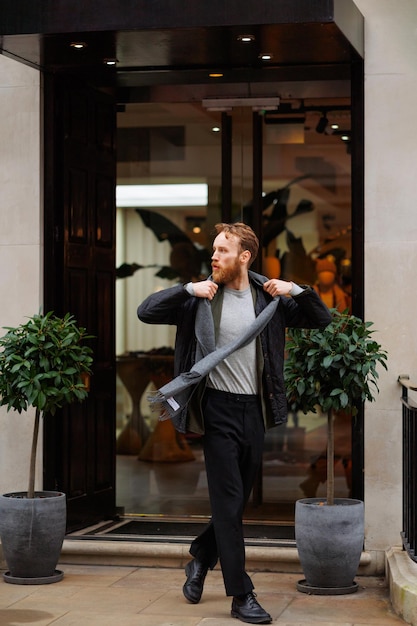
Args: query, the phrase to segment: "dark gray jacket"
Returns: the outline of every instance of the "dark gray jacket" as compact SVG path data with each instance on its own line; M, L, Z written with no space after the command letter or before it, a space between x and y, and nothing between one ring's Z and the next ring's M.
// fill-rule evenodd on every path
M331 320L331 315L314 290L306 286L302 293L294 297L281 297L275 314L257 339L257 362L264 412L265 427L270 428L286 421L288 413L283 372L286 327L309 328L324 328ZM177 329L175 346L174 375L189 371L195 362L196 341L194 331L195 315L199 298L190 295L183 285L177 285L150 295L138 308L137 313L140 320L147 323L176 325ZM204 423L198 401L194 401L188 411L175 421L175 427L182 432L190 431L204 434ZM272 298L262 288L266 278L250 271L249 276L257 316L267 305ZM220 288L211 303L215 328L219 325L224 290ZM198 400L200 394L196 393L194 400Z

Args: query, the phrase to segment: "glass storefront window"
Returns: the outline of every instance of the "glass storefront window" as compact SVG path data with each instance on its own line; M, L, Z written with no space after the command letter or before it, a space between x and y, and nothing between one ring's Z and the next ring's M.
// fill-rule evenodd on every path
M176 195L175 185L206 185L208 198L205 203L136 200L117 208L117 348L118 362L117 399L117 503L127 514L176 517L208 516L210 512L201 443L198 437L183 437L177 434L169 421L162 422L150 411L146 396L171 378L175 328L141 324L136 317L136 307L151 292L181 282L204 278L210 271L210 255L214 224L222 219L222 113L205 110L199 103L127 104L118 121L118 185L161 186L173 185L171 194ZM351 182L349 142L342 139L342 132L350 132L349 101L327 102L325 127L322 120L325 103L319 100L304 101L302 115L285 117L262 110L262 167L263 197L262 232L260 236L263 274L312 285L319 281L317 261L325 261L327 270L334 266L333 283L349 297L351 245ZM263 466L245 515L248 520L276 522L284 527L293 521L295 500L305 495L323 495L325 487L325 444L326 416L290 414L286 425L270 430L266 436ZM253 113L251 108L236 107L231 111L232 169L232 219L244 221L251 215L253 199ZM339 416L336 423L336 496L349 495L351 439L349 420ZM329 303L329 286L323 286L321 296Z

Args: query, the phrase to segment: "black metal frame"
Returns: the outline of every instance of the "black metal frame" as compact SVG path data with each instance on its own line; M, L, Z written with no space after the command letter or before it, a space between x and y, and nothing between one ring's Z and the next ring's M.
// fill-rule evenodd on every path
M416 546L417 530L417 457L416 453L417 435L417 405L408 396L408 390L417 391L417 387L411 384L408 376L399 376L398 381L402 388L401 403L402 401L402 428L403 432L402 441L402 447L403 457L402 461L403 473L403 487L402 522L403 529L401 533L403 545L409 556L413 561L417 562Z

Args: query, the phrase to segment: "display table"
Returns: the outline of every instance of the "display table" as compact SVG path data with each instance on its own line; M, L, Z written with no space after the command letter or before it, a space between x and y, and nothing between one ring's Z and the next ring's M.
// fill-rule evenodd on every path
M158 421L155 430L151 432L141 412L140 404L144 392L151 381L157 390L173 378L174 355L144 353L123 355L117 357L116 363L118 375L125 386L132 400L132 413L128 422L118 436L116 450L117 454L138 454L140 460L153 461L166 461L173 462L193 460L194 456L184 437L175 430L171 420Z

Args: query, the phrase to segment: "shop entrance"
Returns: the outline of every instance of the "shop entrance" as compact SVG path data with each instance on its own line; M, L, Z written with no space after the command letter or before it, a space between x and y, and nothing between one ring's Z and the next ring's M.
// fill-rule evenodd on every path
M136 307L151 292L181 282L205 278L210 272L210 258L214 224L220 221L243 221L250 224L260 236L261 246L257 270L271 277L280 277L303 284L316 283L318 259L334 267L334 282L345 295L344 303L351 307L351 144L352 136L350 91L332 98L318 87L315 97L302 97L303 87L298 85L299 97L278 98L279 85L255 86L255 95L232 98L203 98L198 102L184 99L185 91L178 85L175 92L159 90L154 102L126 104L118 114L116 336L117 374L116 453L116 499L124 518L111 533L143 532L143 523L152 535L152 521L179 534L193 534L190 525L210 516L210 511L201 442L198 437L180 437L169 421L161 421L150 411L147 396L172 377L174 328L143 325L136 317ZM291 538L295 502L299 497L325 494L326 467L325 444L326 415L289 414L288 424L267 432L262 470L245 513L249 533L281 539ZM337 425L336 491L339 498L351 494L351 421L342 419ZM256 90L270 95L257 96Z
M32 10L22 16L13 3L5 3L1 52L42 71L44 104L45 204L45 307L61 313L73 307L97 338L98 370L87 421L80 416L45 423L44 458L44 486L67 492L69 528L79 527L116 514L115 503L129 515L165 515L185 519L208 513L203 470L198 473L196 485L183 490L190 501L176 497L166 478L182 467L188 479L200 461L197 441L178 442L193 459L169 461L137 459L158 425L157 416L148 415L144 396L158 376L168 376L172 334L161 328L155 337L134 318L137 304L150 290L168 285L186 270L208 271L203 251L211 246L211 226L217 221L239 218L252 223L261 238L265 267L301 282L313 280L312 258L336 249L337 279L349 289L349 264L352 260L352 312L363 315L363 18L352 0L268 3L249 0L245 3L199 2L161 2L156 10L143 1L100 4L92 0L86 12L71 0L51 9L46 3L34 0ZM268 433L263 470L247 516L266 524L291 521L293 503L314 459L320 460L320 422L305 422L303 416L290 416L286 430ZM114 260L116 234L113 230L115 181L119 185L204 184L207 194L206 202L183 199L179 207L147 201L117 209L117 264ZM146 363L145 390L136 401L116 373L114 330L117 322L117 355ZM184 264L184 251L154 234L156 215L170 219L191 243L194 256ZM360 418L354 424L352 479L355 498L363 495L363 430ZM141 450L132 454L115 450L126 427L140 425ZM339 128L331 128L331 116L342 115L348 104L354 134L350 143L341 139L347 117ZM213 98L238 100L216 112L202 102ZM115 153L113 112L118 104L117 178L112 168ZM271 111L260 99L277 96L280 100L278 111ZM349 487L339 463L341 494ZM117 290L117 320L114 315L113 287ZM158 468L166 468L162 482L157 479ZM148 470L137 477L139 463ZM119 386L115 411L115 380ZM177 274L166 277L175 264Z

